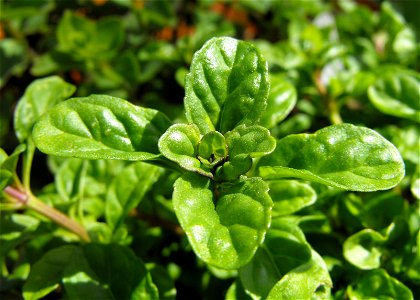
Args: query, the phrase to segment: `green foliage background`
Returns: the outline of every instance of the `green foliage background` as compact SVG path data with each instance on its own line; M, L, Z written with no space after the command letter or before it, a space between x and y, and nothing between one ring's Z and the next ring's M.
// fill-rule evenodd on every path
M199 260L179 223L188 222L188 214L178 221L172 203L173 184L180 175L146 163L109 160L88 160L47 156L36 150L32 167L31 190L44 202L58 209L84 225L95 244L80 245L78 237L32 211L11 206L2 193L0 228L0 296L15 299L63 298L132 299L246 299L251 297L273 299L280 294L289 299L304 297L316 290L313 297L341 299L416 299L420 297L420 130L419 22L417 1L270 1L92 0L64 1L54 0L14 1L0 0L0 147L0 185L2 189L11 182L2 180L14 175L19 156L34 150L33 144L16 147L30 138L33 125L47 109L69 97L78 97L80 103L95 102L90 94L106 94L98 100L111 108L114 97L128 99L130 103L112 108L113 112L131 111L133 104L161 111L177 124L193 119L198 128L183 124L173 125L170 130L189 134L184 149L202 133L207 133L209 124L195 115L195 107L183 104L185 93L200 80L200 68L190 70L195 76L185 80L195 52L213 37L228 36L250 41L268 62L270 86L267 110L260 120L276 140L297 133L312 133L289 142L290 137L280 140L286 145L317 144L323 131L314 132L331 124L350 123L375 130L394 144L405 160L405 176L394 189L366 193L346 191L323 186L329 179L317 172L322 161L332 160L330 168L349 163L337 150L318 158L307 174L293 172L313 182L286 180L261 183L275 202L272 211L273 220L264 245L259 248L251 262L239 270L223 270ZM191 161L188 155L176 153L163 138L157 148L127 154L126 160L154 160L159 151L186 169L197 170L200 161ZM195 193L187 183L194 182L200 187L209 184L195 174L188 174L175 184L174 202L179 201L179 193ZM153 119L159 137L171 124L155 110L143 124ZM212 149L199 149L202 156L216 149L222 158L226 154L219 136L208 136ZM262 176L279 176L271 165L277 158L267 157L260 161ZM281 156L291 161L288 167L299 169L293 162L305 160L286 153ZM239 128L229 139L230 146L236 143L235 134L242 135ZM23 184L29 183L28 170L22 170ZM255 128L254 136L265 136L266 132ZM267 145L254 153L271 153ZM140 121L134 132L147 130ZM354 154L369 157L376 149L361 153ZM341 181L328 184L342 189ZM226 121L222 133L231 129ZM246 60L238 76L245 73ZM299 267L308 271L302 277ZM238 113L233 106L228 114ZM354 181L357 186L370 183ZM90 145L83 144L87 153Z

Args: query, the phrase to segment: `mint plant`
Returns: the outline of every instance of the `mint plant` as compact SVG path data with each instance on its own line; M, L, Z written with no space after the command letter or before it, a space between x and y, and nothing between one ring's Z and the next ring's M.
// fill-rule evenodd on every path
M333 286L328 265L307 240L302 228L312 220L299 220L292 214L314 203L319 193L368 192L391 189L401 182L405 173L404 161L396 147L373 129L349 124L334 124L312 133L292 134L280 139L273 137L274 126L286 117L296 102L296 89L281 77L270 78L266 60L257 48L249 42L227 37L212 38L194 55L185 82L185 99L186 122L173 122L158 110L140 107L120 98L104 95L69 98L76 88L55 76L33 82L18 104L15 116L16 133L21 144L11 156L1 151L1 184L5 201L2 205L36 210L78 236L83 245L64 245L48 252L31 269L23 290L25 299L40 299L61 284L70 298L81 298L94 295L98 298L170 299L171 287L164 285L165 277L157 267L145 263L123 246L129 243L130 214L142 201L163 207L177 227L176 232L186 235L195 255L213 272L234 279L226 295L226 299L301 299L330 297ZM30 173L35 147L50 156L50 164L56 171L56 186L61 198L80 207L74 213L80 224L37 198L31 192ZM357 266L367 270L381 265L374 249L360 250L360 246L369 239L369 247L380 247L394 238L391 227L386 235L367 230L351 237L344 243L344 256ZM85 220L83 214L98 207L104 202L104 219ZM410 290L393 278L390 284L401 289L405 299L412 297ZM17 177L16 166L19 155L23 155L23 182ZM373 99L386 87L380 83L368 90ZM154 198L155 204L144 196L153 189L162 189ZM365 284L374 276L389 277L379 269L360 284ZM46 202L57 203L56 197L45 192ZM125 281L115 279L121 272L129 275ZM401 117L413 118L413 113L408 112ZM74 178L71 185L62 178ZM412 79L400 79L410 85ZM349 294L357 295L358 287ZM47 281L42 273L50 273ZM76 240L74 234L68 239ZM24 227L30 233L32 228Z

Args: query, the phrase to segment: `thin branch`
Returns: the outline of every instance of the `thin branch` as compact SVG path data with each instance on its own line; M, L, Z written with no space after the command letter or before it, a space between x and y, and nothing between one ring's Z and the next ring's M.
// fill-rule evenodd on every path
M86 242L90 242L90 238L85 228L61 212L50 206L49 206L31 194L29 193L18 190L11 186L9 186L4 189L5 193L10 196L18 202L26 207L31 209L50 219L59 225L65 228L79 236L82 240Z

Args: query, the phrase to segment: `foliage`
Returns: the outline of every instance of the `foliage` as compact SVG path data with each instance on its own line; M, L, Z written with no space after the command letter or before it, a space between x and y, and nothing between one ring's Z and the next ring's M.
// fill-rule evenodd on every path
M416 28L405 19L391 3L367 1L364 5L349 1L232 1L144 1L140 0L6 1L1 2L0 52L1 66L2 107L0 138L0 259L1 265L0 294L23 299L61 298L78 299L315 299L414 299L420 297L420 178L418 41ZM6 129L13 122L14 131Z

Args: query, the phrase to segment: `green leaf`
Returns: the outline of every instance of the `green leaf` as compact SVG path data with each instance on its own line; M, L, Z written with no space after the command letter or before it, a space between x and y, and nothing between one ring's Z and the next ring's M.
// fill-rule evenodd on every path
M239 277L243 286L246 290L248 294L250 294L255 298L260 299L264 299L270 291L282 276L278 269L270 251L264 247L260 247L253 257L250 263L246 265L239 270ZM280 249L284 249L283 247Z
M330 290L332 286L332 282L326 265L321 256L314 251L312 251L312 257L310 261L294 269L285 275L272 289L266 299L268 300L289 299L330 299Z
M404 159L410 161L416 165L420 164L420 156L418 155L420 147L420 127L412 124L412 125L406 127L391 125L381 129L381 134L394 144L397 148L401 154Z
M198 155L198 147L200 140L200 133L197 127L193 124L189 125L185 124L174 124L163 134L159 140L159 149L164 156L177 163L182 167L187 170L199 173L212 178L212 174L201 169L201 161L195 157Z
M91 268L95 273L98 278L101 285L111 290L114 299L159 299L158 290L152 281L151 276L147 270L145 264L128 248L119 245L109 244L111 245L89 244L83 247L83 252ZM70 288L77 290L79 287L78 283ZM88 292L85 297L75 297L82 299L90 298ZM65 288L69 288L67 283Z
M66 156L90 159L112 159L135 160L145 160L156 159L159 155L158 140L170 125L169 120L161 113L155 110L138 107L122 99L103 95L94 95L84 98L72 98L54 107L36 123L33 132L34 143L42 152L59 156Z
M216 131L213 131L206 134L201 138L198 149L198 155L202 158L210 162L218 161L218 160L227 156L227 148L225 138L222 134Z
M270 75L270 92L267 101L267 109L263 115L261 119L261 124L266 127L270 129L287 117L295 105L297 100L297 94L296 90L293 85L288 82L283 76L278 76Z
M405 216L398 216L386 229L385 236L386 234L386 242L385 246L394 248L395 249L399 249L403 251L407 244L410 244L410 232L409 225L407 221Z
M1 148L0 149L0 166L2 165L5 160L6 160L8 156L6 152Z
M9 171L4 169L0 169L0 191L1 191L10 184L12 183L13 179L13 173ZM0 195L1 197L1 193Z
M396 279L390 276L385 270L381 269L376 269L378 270L373 270L365 274L360 278L358 279L356 285L347 287L347 293L351 300L375 299L393 299L410 300L414 299L411 290L402 283Z
M252 166L252 158L248 155L242 154L234 157L228 161L223 164L224 165L220 167L216 170L215 179L217 181L233 181L237 180L240 176L244 174L250 170Z
M242 285L240 281L241 280L236 280L236 281L232 283L232 284L229 288L226 294L225 300L252 300L253 298L247 294Z
M380 261L382 254L382 248L386 240L386 238L379 233L373 230L369 229L365 229L351 236L344 242L343 249L343 253L345 258L351 263L357 267L361 269L366 270L374 269L380 267L381 261Z
M81 16L76 15L70 11L66 11L60 21L57 27L58 50L71 54L75 59L82 60L93 59L97 60L102 59L109 59L116 55L124 39L124 30L122 24L119 19L111 17L106 17L95 22Z
M404 209L406 201L403 196L399 194L392 191L388 191L390 192L379 193L367 195L366 199L363 202L361 219L365 227L379 230L389 225L399 215L404 214ZM378 210L382 212L378 215Z
M69 298L78 299L158 299L158 292L143 262L128 249L118 245L109 245L89 244L83 247L68 245L56 248L48 252L34 264L28 278L23 287L23 295L25 299L38 299L47 295L62 284Z
M411 187L410 189L414 197L420 200L420 163L418 166L417 164L416 170L413 175L412 178L411 183Z
M19 144L10 156L7 156L7 154L4 150L0 148L0 191L2 190L9 184L13 181L13 176L16 176L16 169L21 152L22 154L26 149L26 144Z
M154 282L158 288L159 292L159 300L174 300L176 296L176 291L174 282L169 273L167 269L161 265L153 263L147 263L146 267L151 275Z
M201 133L205 134L211 131L217 131L224 133L241 124L249 126L257 122L265 110L269 87L267 65L259 51L250 43L226 37L210 39L199 51L194 54L190 71L186 77L186 94L184 102L188 121L197 125Z
M75 91L75 86L66 82L57 76L52 76L46 78L34 80L26 89L24 95L20 98L15 111L14 120L15 132L20 142L24 142L29 136L36 121L49 109L58 103L71 96Z
M272 214L273 217L287 215L292 214L298 211L303 208L312 204L316 201L316 193L310 185L293 180L276 180L268 182L270 190L269 194L272 199L274 204Z
M25 46L25 41L12 38L3 38L0 42L0 61L2 62L0 65L0 87L2 87L6 84L8 80L11 75L20 76L25 70L29 61L29 58L27 46ZM2 16L7 15L4 10Z
M298 113L292 116L291 116L285 120L280 124L272 129L271 128L272 135L278 138L284 137L290 134L294 134L304 132L310 130L311 126L313 122L311 117L305 113Z
M87 170L87 166L88 162L80 159L69 159L62 163L55 176L55 184L57 191L60 196L61 200L64 202L74 201L83 191L83 187L81 183L85 182ZM92 189L92 185L90 188Z
M60 202L54 201L55 206L65 203L73 203L76 201L83 201L80 204L84 210L89 209L90 203L95 199L100 199L100 206L93 209L96 215L101 216L103 211L103 200L111 180L120 173L127 163L119 160L86 160L75 158L63 158L54 156L50 156L50 166L59 159L64 160L57 166L53 166L55 169L55 186L58 193Z
M290 135L278 141L276 149L272 154L261 159L259 164L261 176L266 179L279 179L287 177L294 177L313 181L343 189L357 191L371 191L389 189L398 184L404 176L404 163L398 150L388 141L376 132L368 128L360 127L349 124L341 124L327 127L320 130L313 134L304 134Z
M412 120L420 123L420 103L419 99L420 95L420 82L419 77L403 73L396 73L387 72L372 86L368 90L369 99L375 107L383 113L395 116Z
M228 132L225 136L227 145L229 150L229 157L233 158L239 155L244 154L248 155L254 158L259 157L266 155L270 153L275 149L276 145L276 141L270 134L269 130L261 126L256 125L248 127L244 125L240 125L233 130Z
M309 261L311 257L311 249L305 238L303 233L296 224L294 224L285 219L274 219L270 228L267 232L264 244L259 248L257 252L249 263L240 269L239 273L242 284L247 291L255 295L265 298L278 281L287 273L293 269Z
M34 232L39 228L40 220L34 217L26 215L20 214L14 214L2 212L0 214L0 257L4 257L14 248L23 242L30 239L34 237Z
M80 251L76 246L69 245L53 249L48 252L32 266L29 276L23 287L23 295L24 299L39 299L47 295L55 289L57 288L63 275L64 269L72 260L72 258L75 252Z
M416 57L417 47L416 36L415 32L411 28L407 26L397 33L392 43L393 50L397 55L403 63L408 61Z
M61 272L57 272L57 278L60 284L64 285L66 293L70 299L86 299L84 298L112 300L114 299L111 289L105 284L101 283L97 275L100 272L95 272L90 265L89 257L86 256L83 249L74 247L67 257L67 261L61 261L56 258L56 260L61 268ZM112 263L112 261L107 261L108 265ZM44 268L44 272L49 270ZM61 253L56 253L54 254L58 255ZM44 256L41 260L46 258ZM94 258L98 260L98 257ZM54 263L51 260L50 263Z
M236 269L247 263L252 257L263 240L270 221L270 213L272 202L268 194L268 186L259 178L242 178L231 184L225 184L215 187L210 179L191 173L186 173L176 181L174 186L173 201L175 212L182 227L186 232L189 240L197 256L209 264L222 269ZM216 187L217 191L213 192Z
M158 179L162 172L163 171L159 167L141 162L136 162L127 167L116 177L114 179L109 187L106 197L105 210L107 223L115 230L121 225L131 210L137 206L143 199L146 194Z

